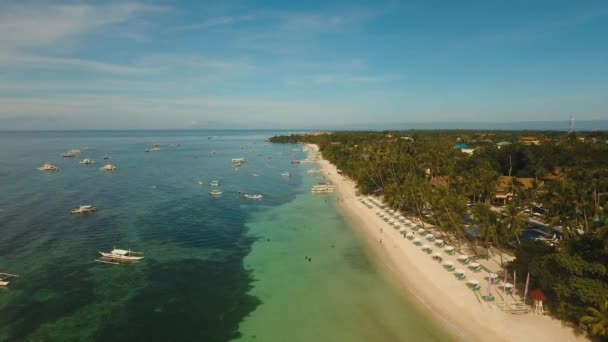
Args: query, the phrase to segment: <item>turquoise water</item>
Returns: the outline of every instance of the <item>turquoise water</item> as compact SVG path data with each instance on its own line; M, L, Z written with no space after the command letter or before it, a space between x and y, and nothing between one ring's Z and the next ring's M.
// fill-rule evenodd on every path
M316 177L305 172L309 165L292 166L289 161L305 157L298 145L268 145L264 140L274 132L194 131L119 131L111 132L0 132L0 271L21 275L0 293L0 340L67 341L107 340L116 341L231 341L349 341L444 340L444 336L401 294L387 284L352 231L339 216L331 197L316 197L308 192ZM124 267L94 263L98 250L110 250L113 246L145 252L145 259L140 263ZM99 209L95 214L84 216L69 215L69 210L90 202ZM46 173L35 169L47 160L62 168L58 173ZM114 174L100 171L105 153L118 168ZM220 180L223 195L216 199L209 195L211 180ZM61 153L75 147L83 152L78 159L61 158ZM241 192L264 194L262 201L243 200ZM248 163L236 170L231 164L230 158L245 157ZM154 144L161 144L161 152L143 153L143 149ZM96 164L87 167L78 163L81 158L95 159ZM293 174L289 179L279 175L286 170Z

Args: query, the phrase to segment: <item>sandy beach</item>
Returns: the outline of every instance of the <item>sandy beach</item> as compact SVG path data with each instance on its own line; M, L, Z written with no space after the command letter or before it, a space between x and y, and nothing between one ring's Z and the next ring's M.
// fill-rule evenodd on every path
M354 182L338 173L336 167L324 159L317 160L322 175L334 184L337 200L342 211L377 258L379 262L388 273L405 292L416 299L424 310L457 339L468 341L584 341L588 339L576 334L575 330L548 316L530 313L516 315L494 309L480 298L485 292L485 272L474 273L467 270L467 279L477 278L482 286L482 290L476 293L466 286L466 282L456 279L453 273L448 271L437 261L376 215L377 208L370 209L358 200ZM314 151L318 151L317 145L306 145ZM456 257L444 257L444 261L448 259L456 261ZM440 248L435 248L431 242L432 250L441 252Z

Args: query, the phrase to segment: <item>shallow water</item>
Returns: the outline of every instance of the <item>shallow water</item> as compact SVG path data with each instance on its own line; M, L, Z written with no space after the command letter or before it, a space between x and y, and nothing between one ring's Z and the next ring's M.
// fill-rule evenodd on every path
M315 197L308 190L317 179L305 171L311 164L291 165L289 161L305 157L297 145L268 145L263 140L274 132L194 131L118 131L114 132L0 132L0 272L20 274L7 289L0 291L0 340L80 341L84 340L225 341L232 339L267 341L349 341L444 340L444 336L405 299L384 281L350 228L343 222L330 197ZM93 262L99 250L110 250L113 246L145 252L145 259L139 264L127 266L105 265ZM97 205L98 212L85 216L69 215L69 211L81 204ZM35 169L47 160L62 168L58 173L46 173ZM105 153L118 168L114 174L100 171ZM216 199L209 195L211 180L220 180L223 195ZM80 159L61 158L61 153L74 147L83 151ZM239 192L262 193L262 201L246 201ZM230 158L245 157L247 164L237 169L231 166ZM87 167L77 163L81 158L95 158L96 164ZM161 152L143 153L144 148L160 143ZM284 171L292 172L289 179L279 175Z

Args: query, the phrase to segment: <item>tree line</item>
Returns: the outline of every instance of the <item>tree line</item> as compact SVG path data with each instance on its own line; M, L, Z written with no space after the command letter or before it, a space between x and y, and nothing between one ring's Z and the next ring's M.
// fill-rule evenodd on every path
M531 286L544 290L553 314L562 319L588 325L592 334L604 337L608 332L608 221L604 212L608 193L608 136L601 132L580 133L550 132L387 131L383 132L336 132L328 134L297 134L272 137L270 141L276 143L316 143L324 157L337 166L341 173L355 180L360 194L381 195L388 205L436 227L446 240L458 246L467 241L481 257L492 247L503 253L515 254L515 260L506 266L511 271L531 275ZM545 241L528 238L531 228L544 233ZM495 206L498 194L503 194L505 205ZM534 143L521 143L520 138L534 136ZM465 146L472 154L462 152Z

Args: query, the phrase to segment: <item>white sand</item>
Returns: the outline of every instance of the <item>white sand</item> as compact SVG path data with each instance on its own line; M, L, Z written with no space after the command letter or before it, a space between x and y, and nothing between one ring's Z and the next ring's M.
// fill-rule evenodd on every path
M442 250L418 235L424 243L429 244L434 251L443 252L444 260L453 260L456 268L466 269L467 279L479 279L482 290L476 294L466 286L466 281L457 280L452 272L447 271L442 265L420 249L376 215L377 208L369 209L357 199L354 182L338 174L335 166L325 160L318 160L322 174L335 185L338 201L347 218L351 220L364 240L369 244L381 263L406 291L418 300L427 311L443 326L456 337L462 340L473 341L582 341L587 339L576 335L574 329L565 326L559 321L543 315L531 314L514 315L493 309L481 299L481 295L486 293L485 272L474 273L458 263L455 256L448 256ZM317 145L307 145L313 150L318 151Z

